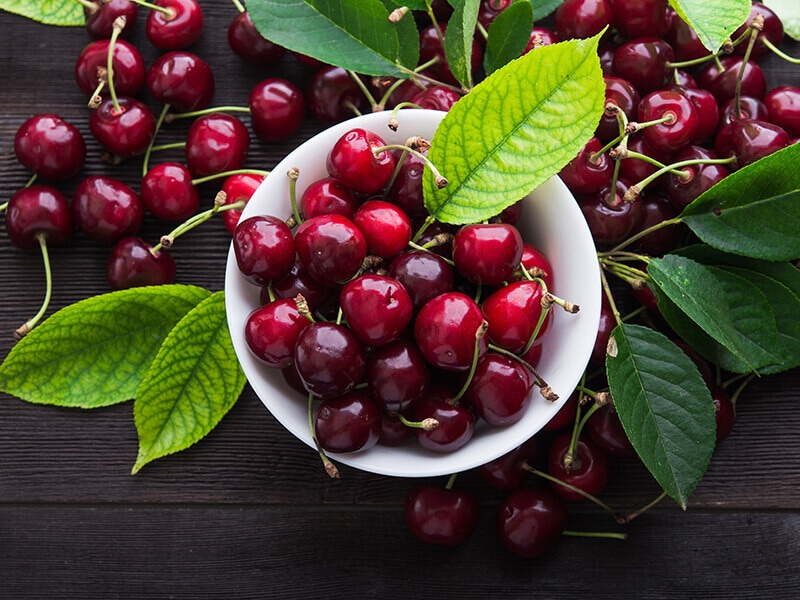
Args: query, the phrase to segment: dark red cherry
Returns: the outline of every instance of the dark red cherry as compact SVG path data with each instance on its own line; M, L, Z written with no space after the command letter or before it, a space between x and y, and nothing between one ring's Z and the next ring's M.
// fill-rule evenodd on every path
M303 265L314 278L324 285L333 286L347 282L358 272L361 267L367 252L366 240L358 228L348 219L340 215L329 214L317 216L306 220L295 230L295 244L298 256Z
M575 157L559 172L559 176L571 191L576 194L591 193L608 184L612 178L614 166L607 153L597 154L602 148L604 144L596 137L592 137Z
M483 480L495 489L506 490L512 490L520 487L530 473L526 466L535 464L539 456L539 443L537 437L532 437L524 443L498 458L482 465L477 469Z
M285 54L285 48L266 39L257 30L250 17L249 12L245 10L239 13L231 22L227 31L228 43L233 52L248 62L261 66L268 66L277 62Z
M200 197L196 188L193 184L191 174L185 165L174 162L166 162L151 168L144 177L141 184L141 199L148 211L158 218L170 221L183 221L195 214L200 204Z
M760 14L763 18L763 27L751 52L751 58L756 59L760 58L769 54L770 50L760 39L767 38L774 46L780 46L783 41L784 35L784 29L782 21L778 16L771 8L760 2L753 2L750 14L747 20L731 35L731 39L735 40L743 34L752 21L756 14ZM748 44L747 39L735 47L734 53L743 56Z
M565 464L565 457L568 451L572 437L572 432L568 431L560 434L551 441L548 457L548 465L547 470L550 475L583 491L593 496L597 496L604 488L608 481L609 471L608 456L584 435L578 439L574 455L570 464ZM550 486L554 493L566 501L571 502L581 502L587 500L584 496L558 483L551 482Z
M358 208L359 202L354 192L338 181L330 177L326 177L310 184L303 193L299 202L301 214L307 219L326 214L338 214L352 220L353 216Z
M669 153L676 151L687 145L694 140L699 124L699 120L693 104L684 94L673 89L664 89L655 91L643 97L638 107L638 120L642 123L655 120L669 119L665 122L644 128L642 134L649 145L658 151Z
M354 128L344 134L335 142L328 155L326 161L327 170L330 175L352 190L370 194L378 192L385 187L392 175L395 165L395 158L389 150L382 150L376 154L375 149L386 146L384 140L374 132L359 128Z
M579 405L580 392L576 391L572 392L560 409L542 429L546 431L556 431L574 426L576 415ZM605 347L603 347L603 355L605 355Z
M548 46L559 42L561 40L556 33L550 29L543 27L534 26L531 31L529 40L522 54L526 54L536 47Z
M305 101L302 91L295 85L287 80L278 78L267 78L254 86L249 97L249 101L253 130L259 138L268 141L278 141L283 140L293 135L300 129L305 113Z
M14 139L14 152L20 162L27 168L42 178L56 180L67 179L78 173L84 164L86 153L86 145L83 135L74 125L55 114L39 114L29 118L17 129Z
M636 230L640 232L660 223L677 217L680 211L667 198L662 190L650 193L646 193L638 200L641 204L641 214ZM636 240L636 247L645 255L660 257L675 249L679 244L680 239L685 230L679 224L675 224L660 228Z
M305 328L300 334L295 349L294 361L299 375L307 392L323 398L337 396L346 393L362 382L366 364L364 351L356 338L349 329L335 323L318 321Z
M491 342L514 353L519 353L525 348L535 331L543 310L542 305L543 289L539 282L526 280L511 283L498 289L485 299L482 304L482 310L489 324L487 332ZM548 328L553 312L549 311L542 322L536 337L537 343L541 341Z
M249 173L237 173L227 177L223 183L222 190L226 194L225 204L232 204L241 201L248 202L255 191L263 181L265 177L264 175ZM222 218L225 225L229 232L233 234L241 216L242 209L232 209L222 212Z
M554 16L554 26L556 35L563 40L574 38L589 38L601 32L604 28L614 24L614 14L609 0L564 0L556 10Z
M797 137L800 132L800 88L793 86L778 86L767 93L764 100L768 114L768 120L774 124L780 126L792 136Z
M314 72L306 84L305 96L309 112L317 120L324 123L334 123L346 120L369 110L369 102L362 90L347 71L341 67L325 66Z
M381 432L381 414L373 400L365 392L353 390L336 397L326 397L317 409L314 421L315 436L323 450L336 453L365 451L377 443Z
M127 41L117 39L114 46L112 64L114 89L117 94L122 95L134 96L141 90L145 82L146 70L144 61L139 51ZM102 76L107 77L107 63L110 41L106 39L92 41L80 53L75 64L75 76L78 87L87 96L91 97L97 90ZM105 95L108 89L107 84L99 91Z
M331 298L332 288L325 287L314 279L302 265L303 264L297 259L288 274L272 283L270 287L275 298L295 299L299 293L306 301L312 314L317 311ZM269 302L269 289L265 287L261 289L262 304Z
M122 181L103 175L95 175L82 180L74 191L71 208L73 219L78 228L90 238L103 243L114 243L123 238L135 235L142 224L144 216L144 206L138 194Z
M518 229L512 225L500 223L490 223L486 224L470 224L460 227L453 240L453 258L457 271L466 279L474 284L498 285L510 279L519 266L522 255L523 241Z
M462 447L472 439L475 429L475 418L472 412L461 404L454 405L445 400L426 399L414 407L413 414L415 419L420 421L430 418L435 419L439 423L437 427L431 430L416 428L418 442L422 447L434 452L445 453L452 452Z
M396 176L389 191L388 200L400 207L410 218L414 219L427 216L428 212L425 207L422 189L422 176L425 165L423 160L415 154L407 153L402 162L398 167Z
M634 155L630 155L620 160L619 177L627 182L639 182L649 177L660 169L657 165ZM644 136L640 134L629 136L627 145L629 152L641 154L663 164L670 162L672 152L668 152L652 147ZM654 179L653 184L659 184L664 178L664 174Z
M520 266L525 268L531 276L542 279L549 289L553 289L555 278L553 268L548 258L539 248L528 242L523 242L523 254L520 262ZM521 280L525 277L517 277L516 280Z
M301 331L311 324L309 320L298 311L296 300L292 299L278 299L256 309L249 314L246 321L244 334L246 343L251 352L265 364L274 368L283 368L289 366L293 361L295 347Z
M367 242L369 254L389 260L407 248L412 235L411 220L398 206L382 200L368 200L357 209L353 217L353 222L362 232Z
M675 174L670 174L666 177L664 188L668 199L680 210L684 208L701 194L726 177L730 171L725 165L711 164L696 164L679 169L689 177L683 178ZM714 152L700 146L690 145L673 156L672 160L676 163L687 160L700 160L717 158Z
M462 95L451 88L438 85L433 85L421 91L412 97L411 102L421 108L433 110L438 110L448 112L456 102L461 99Z
M418 250L410 250L397 255L391 262L388 269L390 276L398 280L406 288L416 312L425 304L434 297L453 290L453 271L451 266L441 257L435 253Z
M197 0L154 0L154 4L167 9L166 11L156 10L151 10L145 23L145 32L148 39L152 44L161 50L169 51L187 48L198 40L202 32L204 19L202 10Z
M628 39L647 37L664 37L670 26L670 20L667 15L668 0L608 0L610 4L615 17L614 21L619 32Z
M404 411L418 402L427 391L431 378L430 367L415 344L407 340L400 339L372 351L368 357L365 377L371 395L382 410L391 412Z
M633 84L642 96L665 86L671 73L667 65L674 60L674 52L667 42L660 38L648 37L628 41L622 45L614 52L613 63L613 72L615 76L622 78Z
M478 20L483 27L488 29L488 28L497 16L512 4L512 0L481 0L478 15Z
M607 348L611 332L616 327L617 323L616 319L610 305L604 295L601 305L600 317L598 325L598 332L591 355L591 360L595 365L605 366Z
M695 60L709 55L709 51L702 42L694 29L685 21L676 15L674 15L670 22L670 27L666 35L666 40L674 50L674 59L681 62Z
M205 109L210 105L215 89L215 84L212 71L207 63L197 55L187 51L179 50L162 54L153 63L147 73L146 83L148 91L155 99L164 104L169 104L171 110L179 113Z
M608 403L600 408L590 416L586 423L586 431L593 442L602 450L611 456L618 457L625 457L634 455L635 451L629 439L622 426L616 409L612 403Z
M130 0L105 0L94 3L95 7L87 12L85 28L91 36L98 39L111 38L115 20L119 17L125 16L125 23L119 35L124 36L128 34L135 25L138 14L138 4Z
M740 96L739 99L733 98L725 102L720 109L720 117L718 123L717 130L720 130L735 120L748 119L752 119L764 121L769 121L769 114L765 103L758 99L747 96Z
M637 110L641 98L635 87L629 82L618 77L606 76L604 80L606 87L606 104L613 103L626 115L629 121L636 120ZM619 123L616 115L606 110L603 115L595 132L595 137L604 143L610 142L620 135ZM594 152L600 149L599 145Z
M187 134L185 149L186 164L193 177L199 178L224 172L243 169L250 144L250 138L247 128L237 117L223 113L212 113L199 116L193 122Z
M143 103L133 98L118 96L119 110L117 110L111 98L107 98L90 114L89 121L90 130L95 139L110 153L120 159L126 159L144 153L155 134L156 120L149 108Z
M115 244L108 260L106 273L108 283L112 290L118 290L144 286L168 284L173 282L175 277L175 261L167 250L161 249L153 254L151 246L139 237L129 237L122 239Z
M524 415L529 405L534 382L532 374L520 361L500 353L490 351L479 360L472 379L463 399L484 421L494 426L505 426L518 422Z
M397 413L393 413L382 411L381 431L378 443L383 446L394 447L400 446L406 443L413 435L413 428L408 426L402 421Z
M528 558L538 558L548 553L556 543L566 528L567 514L563 501L545 489L537 488L520 488L510 492L499 506L497 524L500 538L507 549L516 555Z
M413 312L411 300L402 284L390 277L372 274L364 274L345 284L341 292L339 300L343 314L352 332L363 345L370 347L381 347L399 338L411 321Z
M764 98L767 88L766 77L762 68L755 62L751 60L744 64L741 56L727 55L719 58L723 71L719 69L716 62L712 61L698 72L696 79L698 86L711 92L720 104L734 97L740 70L742 70L740 94L760 99Z
M713 385L710 390L715 409L716 431L717 444L727 438L731 431L735 420L735 409L726 391L721 386Z
M426 72L430 73L434 79L445 84L460 85L451 71L444 50L444 39L446 35L447 23L440 23L438 31L432 24L421 30L419 35L420 53L419 63L427 63L435 59L435 63L427 67ZM482 63L483 59L483 50L477 39L473 39L470 62L471 73L475 73ZM441 30L442 38L438 37Z
M404 518L407 529L414 538L424 543L449 547L457 546L466 541L477 527L479 511L479 504L477 499L470 491L442 488L429 484L418 484L409 491L404 504Z
M295 246L291 231L286 223L276 217L264 215L255 215L239 222L234 232L232 242L238 266L243 276L254 284L264 286L282 278L289 273L295 262Z
M610 247L620 243L630 236L636 228L641 217L641 201L637 199L631 202L626 202L622 199L629 186L623 180L618 180L616 193L611 196L609 186L604 187L598 192L591 194L585 194L578 197L578 203L590 229L596 244L600 247Z
M698 118L698 125L692 143L697 144L703 143L711 138L719 126L721 111L715 97L709 91L702 89L689 87L685 85L675 85L672 89L680 92L691 101Z
M40 247L39 239L43 238L49 246L65 245L71 238L73 230L73 223L67 198L57 189L47 185L37 184L20 189L11 196L6 207L5 221L6 231L11 242L17 247L24 250Z
M736 155L736 163L731 168L741 168L750 164L789 145L790 141L789 135L780 127L763 121L745 119L736 121L725 127L722 131L728 130L730 148L721 154L724 156Z

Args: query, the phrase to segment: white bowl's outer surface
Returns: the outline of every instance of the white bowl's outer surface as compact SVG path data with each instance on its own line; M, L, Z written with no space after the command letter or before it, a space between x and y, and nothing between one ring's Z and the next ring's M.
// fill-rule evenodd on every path
M601 300L600 276L595 247L588 227L575 200L560 179L553 177L530 194L519 227L524 238L538 247L548 256L554 271L554 294L580 305L578 314L568 314L555 305L554 320L544 342L543 354L537 369L560 398L552 404L543 399L536 386L527 411L520 421L508 427L497 428L481 423L471 441L455 452L439 454L427 451L412 440L402 447L386 447L379 445L361 453L331 454L333 460L368 472L401 477L427 477L451 474L479 466L512 450L535 434L554 416L578 383L589 359L597 332ZM291 214L286 173L291 167L298 167L297 198L313 181L327 176L325 164L328 151L342 134L354 127L361 127L376 132L388 143L402 143L414 134L431 139L445 112L409 108L398 113L399 129L393 133L387 126L389 113L370 113L335 125L303 143L277 165L248 202L241 218L265 213L287 219ZM259 306L259 288L249 283L240 275L232 247L228 256L225 283L227 317L235 350L251 387L275 418L297 438L314 448L308 422L307 401L286 384L280 371L265 366L249 351L244 338L245 323L250 312Z

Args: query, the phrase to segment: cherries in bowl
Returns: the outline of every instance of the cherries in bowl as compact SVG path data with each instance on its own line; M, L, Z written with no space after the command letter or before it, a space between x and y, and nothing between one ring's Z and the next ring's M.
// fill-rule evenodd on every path
M601 295L600 277L595 248L590 231L575 200L560 179L554 177L540 186L525 198L521 217L516 225L524 241L532 244L549 258L553 272L553 294L580 306L579 312L570 315L556 305L541 344L541 357L535 367L559 399L547 401L534 385L526 410L519 420L506 426L493 426L478 418L474 434L466 444L450 452L432 452L412 439L398 445L376 444L361 452L328 453L333 462L384 475L406 477L426 477L450 474L479 466L509 452L535 434L558 412L578 383L591 354L599 322ZM285 157L252 195L242 214L242 220L257 216L274 216L284 220L292 215L287 172L297 167L296 195L299 199L310 185L329 176L325 162L331 149L344 134L356 128L375 133L388 144L403 144L414 135L431 140L446 112L409 108L396 114L399 126L395 132L389 129L389 112L367 114L337 124L312 137ZM250 314L262 304L262 288L251 283L241 272L232 245L228 258L225 282L227 319L237 356L252 388L275 418L295 436L311 447L316 447L309 426L308 405L279 369L269 367L251 351L245 338L246 323Z

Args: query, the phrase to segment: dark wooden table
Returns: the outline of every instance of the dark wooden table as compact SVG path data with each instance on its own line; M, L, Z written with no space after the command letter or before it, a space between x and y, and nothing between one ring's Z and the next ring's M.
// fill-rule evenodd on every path
M570 529L628 531L628 541L564 538L550 557L533 562L512 557L499 546L493 518L500 494L489 490L473 472L458 479L480 495L483 510L478 529L467 545L449 550L420 545L405 531L402 516L403 499L412 482L367 474L344 467L341 481L327 478L315 453L293 438L272 418L249 387L215 431L191 449L157 461L130 476L138 448L131 403L90 411L27 404L7 395L0 396L0 599L51 598L488 598L795 598L800 597L800 436L800 374L796 371L755 381L741 397L734 431L718 450L686 513L668 500L622 529L605 514L585 505L571 509ZM28 116L54 111L77 125L86 136L90 154L81 176L106 171L87 126L88 111L72 75L76 56L90 40L85 30L48 27L0 12L0 203L25 183L29 177L13 155L13 133ZM236 10L230 1L201 1L207 19L202 39L191 49L209 62L218 81L214 104L246 104L251 86L267 76L288 76L302 82L310 73L289 57L273 69L245 65L227 48L226 29ZM12 349L12 331L35 312L44 294L44 276L39 252L21 252L0 234L0 358ZM54 293L50 312L88 296L107 291L104 272L108 248L77 235L71 247L53 250ZM173 251L178 263L177 281L221 290L229 239L220 221L213 221L181 239ZM660 490L637 460L616 460L605 500L618 509L635 509L655 497ZM299 134L284 144L269 145L254 139L248 165L270 169L288 149L322 127L309 119ZM769 61L770 85L798 82L798 68ZM132 39L149 65L159 53L146 42L141 14ZM115 174L138 189L139 159L115 168ZM170 227L149 219L142 233L153 241ZM174 123L164 134L164 141L179 141L189 125ZM216 190L210 184L201 188L207 204ZM78 178L59 185L70 195Z

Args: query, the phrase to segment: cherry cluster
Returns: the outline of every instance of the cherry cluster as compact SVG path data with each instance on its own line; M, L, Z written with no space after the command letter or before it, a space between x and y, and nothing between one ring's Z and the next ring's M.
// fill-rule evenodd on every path
M267 366L281 369L286 381L311 401L320 401L313 411L313 436L322 453L359 452L378 444L397 446L414 436L421 446L435 452L453 452L472 439L478 418L497 428L517 422L527 409L535 384L549 400L557 399L535 369L556 303L575 313L578 309L551 293L554 274L547 258L534 245L524 241L516 225L524 206L521 200L486 223L450 226L433 221L423 203L421 174L426 161L427 141L413 136L407 145L388 145L375 132L355 127L342 135L330 149L326 162L328 176L314 182L297 198L292 185L300 172L290 172L289 194L295 211L291 224L273 215L255 215L240 221L233 234L233 247L240 273L250 282L261 287L261 305L246 318L245 338L250 350Z

